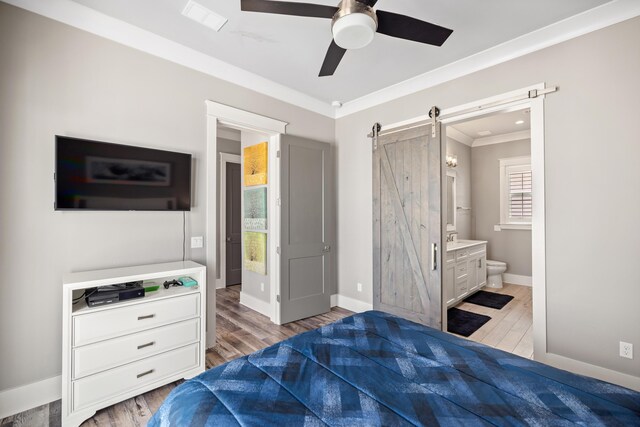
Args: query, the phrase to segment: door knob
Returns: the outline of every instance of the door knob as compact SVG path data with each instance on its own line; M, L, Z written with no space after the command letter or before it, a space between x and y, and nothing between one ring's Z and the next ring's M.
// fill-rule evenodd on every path
M323 247L323 251L321 252L326 253L330 252L331 247L329 245L326 245Z
M226 240L227 242L231 242L232 238L231 237L227 237Z

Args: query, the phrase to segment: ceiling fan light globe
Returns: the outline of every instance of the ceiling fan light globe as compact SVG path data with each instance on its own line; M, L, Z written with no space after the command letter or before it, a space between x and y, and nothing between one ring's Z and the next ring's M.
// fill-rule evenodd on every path
M368 15L361 13L353 13L344 16L335 21L332 27L333 37L337 45L344 49L359 49L368 45L373 41L377 26L376 22Z

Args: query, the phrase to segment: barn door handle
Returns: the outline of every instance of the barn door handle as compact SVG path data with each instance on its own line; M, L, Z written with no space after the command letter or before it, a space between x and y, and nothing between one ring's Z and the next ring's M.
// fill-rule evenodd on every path
M435 244L434 242L432 245L432 271L438 270L437 269L437 251L438 251L436 242Z

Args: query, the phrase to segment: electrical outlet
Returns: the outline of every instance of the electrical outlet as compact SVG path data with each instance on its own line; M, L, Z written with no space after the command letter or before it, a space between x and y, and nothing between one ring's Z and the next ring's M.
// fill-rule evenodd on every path
M494 231L500 232L501 230L502 232L502 229L500 225L494 225Z
M633 344L620 341L620 357L631 359L633 359Z
M362 283L357 283L357 290L358 292L362 292Z
M264 292L265 288L265 286L264 282L261 282L260 287L262 292Z
M202 236L198 236L196 237L191 237L191 248L202 248L203 246L203 238Z

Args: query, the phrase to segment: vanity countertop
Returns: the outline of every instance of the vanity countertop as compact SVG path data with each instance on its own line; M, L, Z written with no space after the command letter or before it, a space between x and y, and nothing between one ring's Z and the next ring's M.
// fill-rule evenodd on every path
M471 247L484 244L487 244L487 241L465 240L456 240L458 241L451 242L447 242L447 252Z

